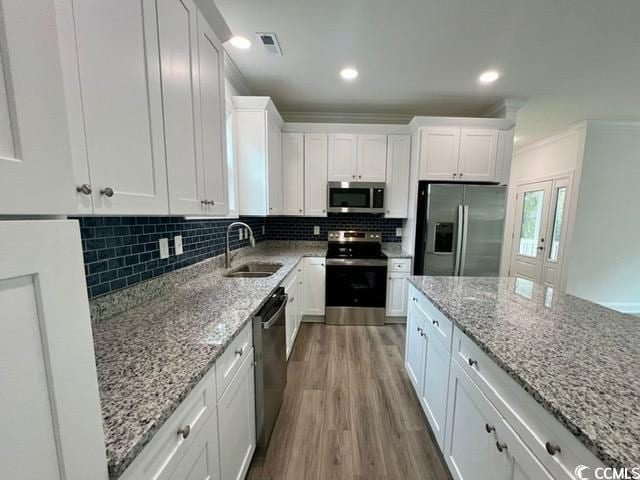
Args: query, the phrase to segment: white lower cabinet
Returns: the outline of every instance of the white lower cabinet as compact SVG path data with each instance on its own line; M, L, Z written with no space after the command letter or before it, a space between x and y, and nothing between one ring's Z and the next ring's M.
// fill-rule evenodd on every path
M411 267L411 258L390 258L388 262L387 298L386 307L386 316L391 317L403 317L407 315L407 300L408 284L406 280L410 275Z
M195 439L194 442L184 456L171 476L171 480L220 480L220 470L218 444L218 420L216 414L211 414L208 419L202 430Z
M303 315L321 316L325 314L325 277L326 273L324 257L308 257L304 259L304 304Z
M496 364L471 340L457 328L420 292L413 285L409 290L405 358L405 368L414 387L431 428L455 480L573 480L576 466L585 465L594 468L602 466L601 462L564 427ZM553 453L548 452L552 447L557 450Z
M255 406L253 352L247 357L218 403L218 412L220 451L221 480L243 480L247 472L256 446Z
M119 480L138 480L142 479L165 480L237 480L245 477L256 446L254 382L254 354L252 338L252 324L248 323L227 347L214 366L187 396L122 475Z
M297 332L298 302L299 304L298 294L298 288L297 269L294 269L294 271L288 275L283 283L283 286L288 297L288 301L285 312L286 351L286 356L288 360Z

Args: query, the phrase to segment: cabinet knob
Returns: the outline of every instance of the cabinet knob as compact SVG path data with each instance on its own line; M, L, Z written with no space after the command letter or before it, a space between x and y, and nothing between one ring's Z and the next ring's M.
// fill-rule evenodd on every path
M548 453L553 456L554 455L561 452L561 450L560 446L551 444L550 442L546 442L545 447Z
M485 429L487 433L490 433L495 432L495 426L490 426L489 424L485 424Z
M463 175L463 173L460 173L459 176L461 179Z
M352 175L352 178L355 179L356 177L356 175Z
M111 197L114 195L114 192L112 188L110 187L105 187L104 189L100 190L100 194L110 198Z
M453 174L454 179L457 175L456 173L453 173Z
M421 333L420 331L420 334L421 336L426 338L427 335L426 334L423 330Z
M362 175L359 175L359 178L362 178Z
M499 452L503 452L503 451L508 449L508 447L506 443L502 442L496 442L496 448L497 448Z
M417 331L420 332L422 332L422 329L419 327L417 327Z
M206 205L208 204L208 201L206 200L201 200L201 204Z
M211 206L215 205L215 201L211 200L209 201L209 205L213 205Z
M186 425L178 430L177 433L177 434L182 436L182 438L186 440L189 436L191 431L191 427L190 425Z
M242 356L244 352L244 347L241 347L241 348L235 351L235 354L239 356Z
M437 320L432 320L432 324L437 327L439 326L439 321Z
M322 213L326 213L326 209L325 211L323 208Z
M91 186L88 184L84 184L80 186L78 186L76 187L76 191L85 195L90 195L92 192Z
M302 209L299 209L299 213L302 213Z
M469 358L468 362L470 366L471 366L473 367L475 364L476 368L478 364L477 360L476 360Z
M416 297L412 297L412 301L415 302L417 302L417 298Z

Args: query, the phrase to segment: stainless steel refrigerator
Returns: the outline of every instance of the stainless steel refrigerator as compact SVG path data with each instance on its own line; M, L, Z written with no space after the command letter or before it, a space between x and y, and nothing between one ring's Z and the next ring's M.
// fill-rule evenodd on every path
M452 184L437 184L420 182L418 204L418 220L416 234L416 264L415 273L419 275L450 276L498 276L503 237L506 197L506 187L490 185Z

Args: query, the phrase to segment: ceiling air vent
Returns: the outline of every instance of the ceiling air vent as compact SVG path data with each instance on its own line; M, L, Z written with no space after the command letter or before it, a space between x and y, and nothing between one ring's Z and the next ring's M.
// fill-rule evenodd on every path
M259 44L263 46L264 50L268 53L272 55L282 55L282 51L276 35L275 33L271 33L257 32L256 34Z

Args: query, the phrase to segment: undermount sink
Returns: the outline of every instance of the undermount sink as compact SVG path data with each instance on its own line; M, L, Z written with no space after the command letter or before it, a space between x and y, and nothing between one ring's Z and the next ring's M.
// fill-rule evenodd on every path
M282 264L270 263L251 262L242 265L231 270L225 274L226 277L245 278L263 278L270 277L282 267Z

